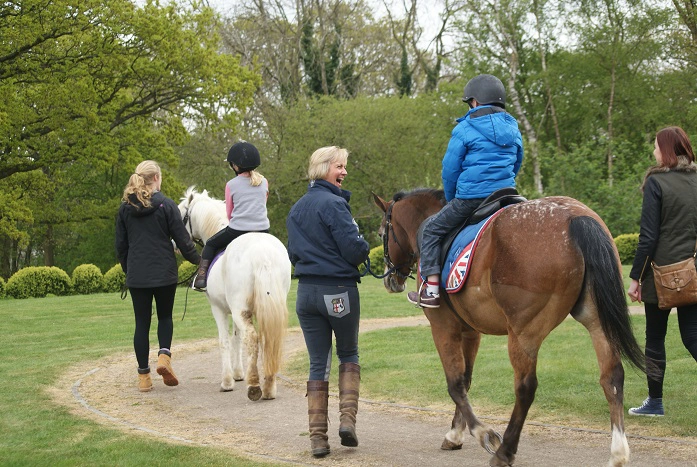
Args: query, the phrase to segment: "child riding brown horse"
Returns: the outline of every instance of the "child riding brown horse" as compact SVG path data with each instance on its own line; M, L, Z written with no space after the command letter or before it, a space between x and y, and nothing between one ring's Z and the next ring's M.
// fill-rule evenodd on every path
M610 466L626 465L629 458L629 449L624 429L623 391L624 375L621 357L643 371L644 356L633 335L626 302L618 254L610 233L598 215L580 202L566 197L549 197L517 204L505 208L481 234L465 286L461 291L448 295L441 289L441 308L424 309L446 376L449 393L456 405L452 426L441 445L442 449L459 449L464 441L466 428L493 455L490 466L513 465L522 429L538 385L536 370L538 351L546 336L569 315L586 327L590 334L600 369L600 383L609 404L612 433ZM388 203L375 194L375 201L385 214L380 231L385 249L386 271L392 272L384 278L385 287L392 292L403 292L405 280L418 260L417 231L426 218L442 208L444 201L442 193L435 190L418 190L411 193L399 193ZM473 367L482 334L508 335L508 352L514 370L516 403L503 438L490 427L483 425L474 414L467 397L471 382Z

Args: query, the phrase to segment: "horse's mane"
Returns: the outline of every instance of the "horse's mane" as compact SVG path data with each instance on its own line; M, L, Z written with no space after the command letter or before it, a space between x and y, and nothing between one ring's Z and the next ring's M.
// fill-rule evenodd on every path
M205 189L200 193L196 191L195 186L190 186L186 191L181 201L188 200L189 205L193 208L192 204L195 203L196 209L196 216L201 215L203 220L201 228L209 237L216 233L223 227L228 225L224 201L211 197Z
M434 189L430 188L417 188L410 191L401 191L397 193L393 196L393 201L398 201L407 198L417 196L428 196L433 197L440 201L441 205L445 205L446 203L445 195L443 190Z

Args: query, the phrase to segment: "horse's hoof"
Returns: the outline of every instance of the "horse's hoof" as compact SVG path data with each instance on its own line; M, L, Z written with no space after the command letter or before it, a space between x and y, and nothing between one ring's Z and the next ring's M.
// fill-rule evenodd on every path
M233 388L226 388L222 386L221 386L219 390L219 392L232 392L233 390Z
M494 456L489 460L489 465L492 467L509 467L513 465L513 460L512 458L510 462L505 461L501 459L496 456Z
M251 386L249 387L248 388L248 398L253 401L257 401L261 398L262 394L261 388L258 386Z
M450 441L446 438L447 439L444 439L442 444L441 447L442 450L458 450L462 449L462 444L456 444Z
M238 377L233 377L234 381L239 382L244 380L244 377L240 377L242 376Z

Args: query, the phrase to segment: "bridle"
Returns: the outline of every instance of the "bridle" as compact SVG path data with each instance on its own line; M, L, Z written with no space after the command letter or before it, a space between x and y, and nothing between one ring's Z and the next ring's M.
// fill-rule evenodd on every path
M407 261L396 266L391 259L389 253L389 237L391 231L394 241L405 254L407 251L398 240L391 220L392 216L392 210L397 201L389 204L385 214L385 230L382 237L383 243L384 261L388 269L382 277L385 277L389 275L397 275L401 280L405 280L408 278L415 279L412 275L415 271L414 264L416 260L416 254L412 251ZM406 267L410 270L406 274L400 270Z
M187 227L193 242L202 247L204 246L203 241L199 238L195 238L193 235L193 229L190 212L192 210L190 207L190 203L188 203L185 209L185 214L183 218L182 217L183 224Z

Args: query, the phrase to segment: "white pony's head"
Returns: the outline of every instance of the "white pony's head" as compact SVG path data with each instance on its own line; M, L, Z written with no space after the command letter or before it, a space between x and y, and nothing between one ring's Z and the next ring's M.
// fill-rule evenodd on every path
M195 186L190 186L187 189L178 206L180 211L181 216L187 230L193 239L200 239L205 243L210 237L228 225L228 221L224 201L213 198L209 196L207 190L204 190L200 193L196 191Z

